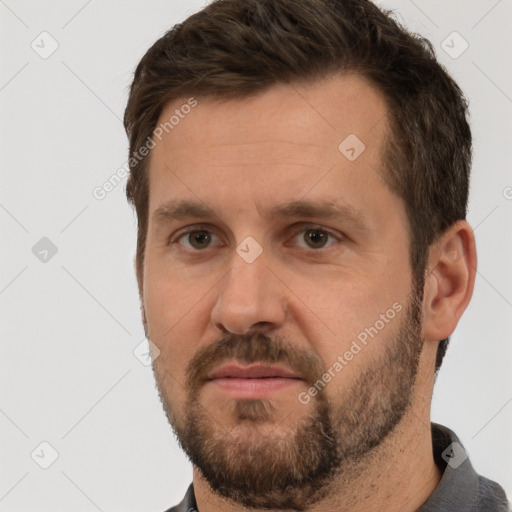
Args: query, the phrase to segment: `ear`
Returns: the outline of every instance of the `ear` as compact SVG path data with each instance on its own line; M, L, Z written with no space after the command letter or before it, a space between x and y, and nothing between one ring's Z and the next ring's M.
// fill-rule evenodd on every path
M449 337L453 332L459 320L469 303L473 293L477 264L476 247L474 233L467 221L463 220L455 222L436 242L430 245L423 303L424 321L424 340L439 341Z

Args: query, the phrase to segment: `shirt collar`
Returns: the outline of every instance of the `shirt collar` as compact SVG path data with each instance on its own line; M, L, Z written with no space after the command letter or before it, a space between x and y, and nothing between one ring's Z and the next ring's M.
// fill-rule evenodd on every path
M416 512L433 512L441 510L453 510L447 506L454 504L454 498L460 510L471 510L475 492L478 490L478 476L473 467L462 444L456 434L448 428L436 423L431 423L434 460L442 472L442 477L436 488L425 503Z

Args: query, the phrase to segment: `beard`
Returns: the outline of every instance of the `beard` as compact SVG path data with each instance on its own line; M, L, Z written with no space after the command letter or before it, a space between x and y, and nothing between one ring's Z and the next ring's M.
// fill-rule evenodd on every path
M220 425L200 402L200 393L209 371L228 360L250 363L284 364L300 376L311 387L327 370L319 355L258 332L251 335L229 335L197 352L187 367L187 398L185 408L178 413L175 409L170 391L165 388L164 369L159 370L162 361L153 364L159 394L167 417L183 450L214 492L234 503L248 508L302 511L334 491L330 487L351 483L364 467L368 467L377 447L385 440L400 422L410 406L422 348L422 289L414 288L394 340L379 338L388 345L383 354L369 363L347 388L339 391L330 398L323 389L312 397L308 412L286 429L280 428L276 403L271 399L245 400L229 400L230 412L235 422L228 427ZM364 350L371 350L371 344L380 342L375 338Z

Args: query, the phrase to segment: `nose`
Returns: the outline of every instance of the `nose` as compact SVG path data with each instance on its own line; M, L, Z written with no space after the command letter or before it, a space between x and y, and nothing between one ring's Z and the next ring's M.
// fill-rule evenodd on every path
M241 335L246 334L255 329L260 328L267 330L273 330L282 325L286 317L285 286L267 265L263 255L250 264L244 261L238 254L234 254L231 270L224 277L219 285L217 298L211 313L211 319L214 326L224 333L228 332Z

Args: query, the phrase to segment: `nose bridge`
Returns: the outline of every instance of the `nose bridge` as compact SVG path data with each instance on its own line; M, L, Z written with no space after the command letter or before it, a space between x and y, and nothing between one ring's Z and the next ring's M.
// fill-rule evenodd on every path
M233 258L233 263L225 284L224 295L228 297L232 296L237 299L238 303L242 306L246 303L252 303L259 295L263 277L268 271L263 263L263 260L248 263L236 254Z
M270 262L263 254L251 262L237 252L233 254L231 268L220 284L218 294L212 312L212 322L217 328L238 334L244 334L251 330L256 324L269 324L276 326L284 321L285 313L284 296L268 266ZM246 249L242 242L238 249Z

